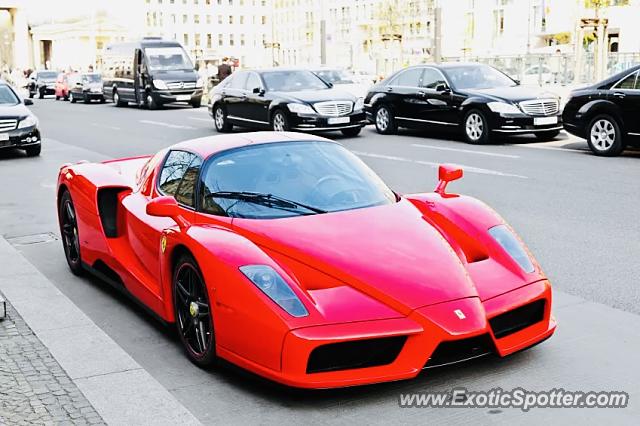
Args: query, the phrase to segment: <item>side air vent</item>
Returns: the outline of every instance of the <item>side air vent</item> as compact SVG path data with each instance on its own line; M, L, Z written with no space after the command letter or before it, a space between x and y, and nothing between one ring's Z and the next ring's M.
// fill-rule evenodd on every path
M542 299L507 312L490 319L489 322L494 334L497 339L510 335L543 320L546 300Z
M124 190L124 188L106 188L98 190L97 199L98 210L104 232L107 238L114 238L118 237L117 221L118 205L118 194Z
M391 337L359 340L335 343L320 346L314 349L310 355L307 367L307 373L314 373L352 369L378 366L390 364L395 360L402 349L407 338L406 336Z

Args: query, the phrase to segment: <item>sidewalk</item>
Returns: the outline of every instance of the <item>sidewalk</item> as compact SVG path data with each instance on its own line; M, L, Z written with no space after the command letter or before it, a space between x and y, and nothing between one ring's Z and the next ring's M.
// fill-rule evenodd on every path
M8 301L8 317L0 322L0 424L97 424L104 423L112 425L195 425L200 423L182 404L121 348L4 239L0 236L0 291Z

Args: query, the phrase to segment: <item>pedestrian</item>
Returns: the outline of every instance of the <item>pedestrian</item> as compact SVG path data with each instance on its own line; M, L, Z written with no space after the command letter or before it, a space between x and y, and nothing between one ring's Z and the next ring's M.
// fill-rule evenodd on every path
M231 75L233 71L230 65L229 64L229 58L225 57L222 62L218 67L218 71L217 75L219 82L222 82L223 80Z
M553 77L553 83L556 84L560 83L560 76L562 69L562 57L560 49L556 49L555 54L551 58L551 69Z

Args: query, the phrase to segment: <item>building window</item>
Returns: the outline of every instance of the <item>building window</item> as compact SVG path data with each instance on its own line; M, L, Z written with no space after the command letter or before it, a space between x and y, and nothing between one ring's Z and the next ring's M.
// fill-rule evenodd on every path
M234 46L234 36L235 35L231 34L229 36L229 44L230 46Z
M219 46L223 46L223 36L222 34L218 34L218 44Z
M183 24L187 24L188 20L188 15L184 14L183 15L183 20L182 18Z
M210 34L207 34L207 48L211 49L212 47L212 34L208 33Z
M211 24L211 15L206 15L206 20L207 24Z
M183 43L185 46L189 44L189 35L186 33L184 33L183 36Z
M229 24L233 24L233 16L231 15L229 15Z
M201 35L198 33L196 33L195 36L195 45L196 47L200 47L201 43Z
M245 46L245 34L241 34L240 37L240 44L241 46Z
M218 24L222 24L223 23L223 19L222 15L218 15Z
M194 24L199 24L200 22L200 16L197 14L195 14L194 17Z

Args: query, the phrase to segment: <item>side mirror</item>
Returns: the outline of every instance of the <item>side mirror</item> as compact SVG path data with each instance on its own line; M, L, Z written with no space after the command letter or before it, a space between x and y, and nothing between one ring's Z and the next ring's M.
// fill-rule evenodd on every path
M32 105L33 105L33 100L31 99L26 98L24 99L23 100L23 104L27 106Z
M252 93L257 94L261 96L265 94L265 90L259 87L257 87L252 90Z
M436 85L435 90L438 92L450 92L450 90L448 86L447 85L443 83L440 83Z
M521 84L520 80L516 79L514 79L514 83L515 81L516 85L520 85Z
M167 217L171 218L182 228L188 226L188 224L181 214L179 205L173 196L160 196L148 202L146 206L146 212L149 216L160 217Z
M441 195L445 195L446 188L449 183L453 181L457 180L463 177L463 169L457 166L449 164L444 164L439 166L439 182L435 190L435 192Z

